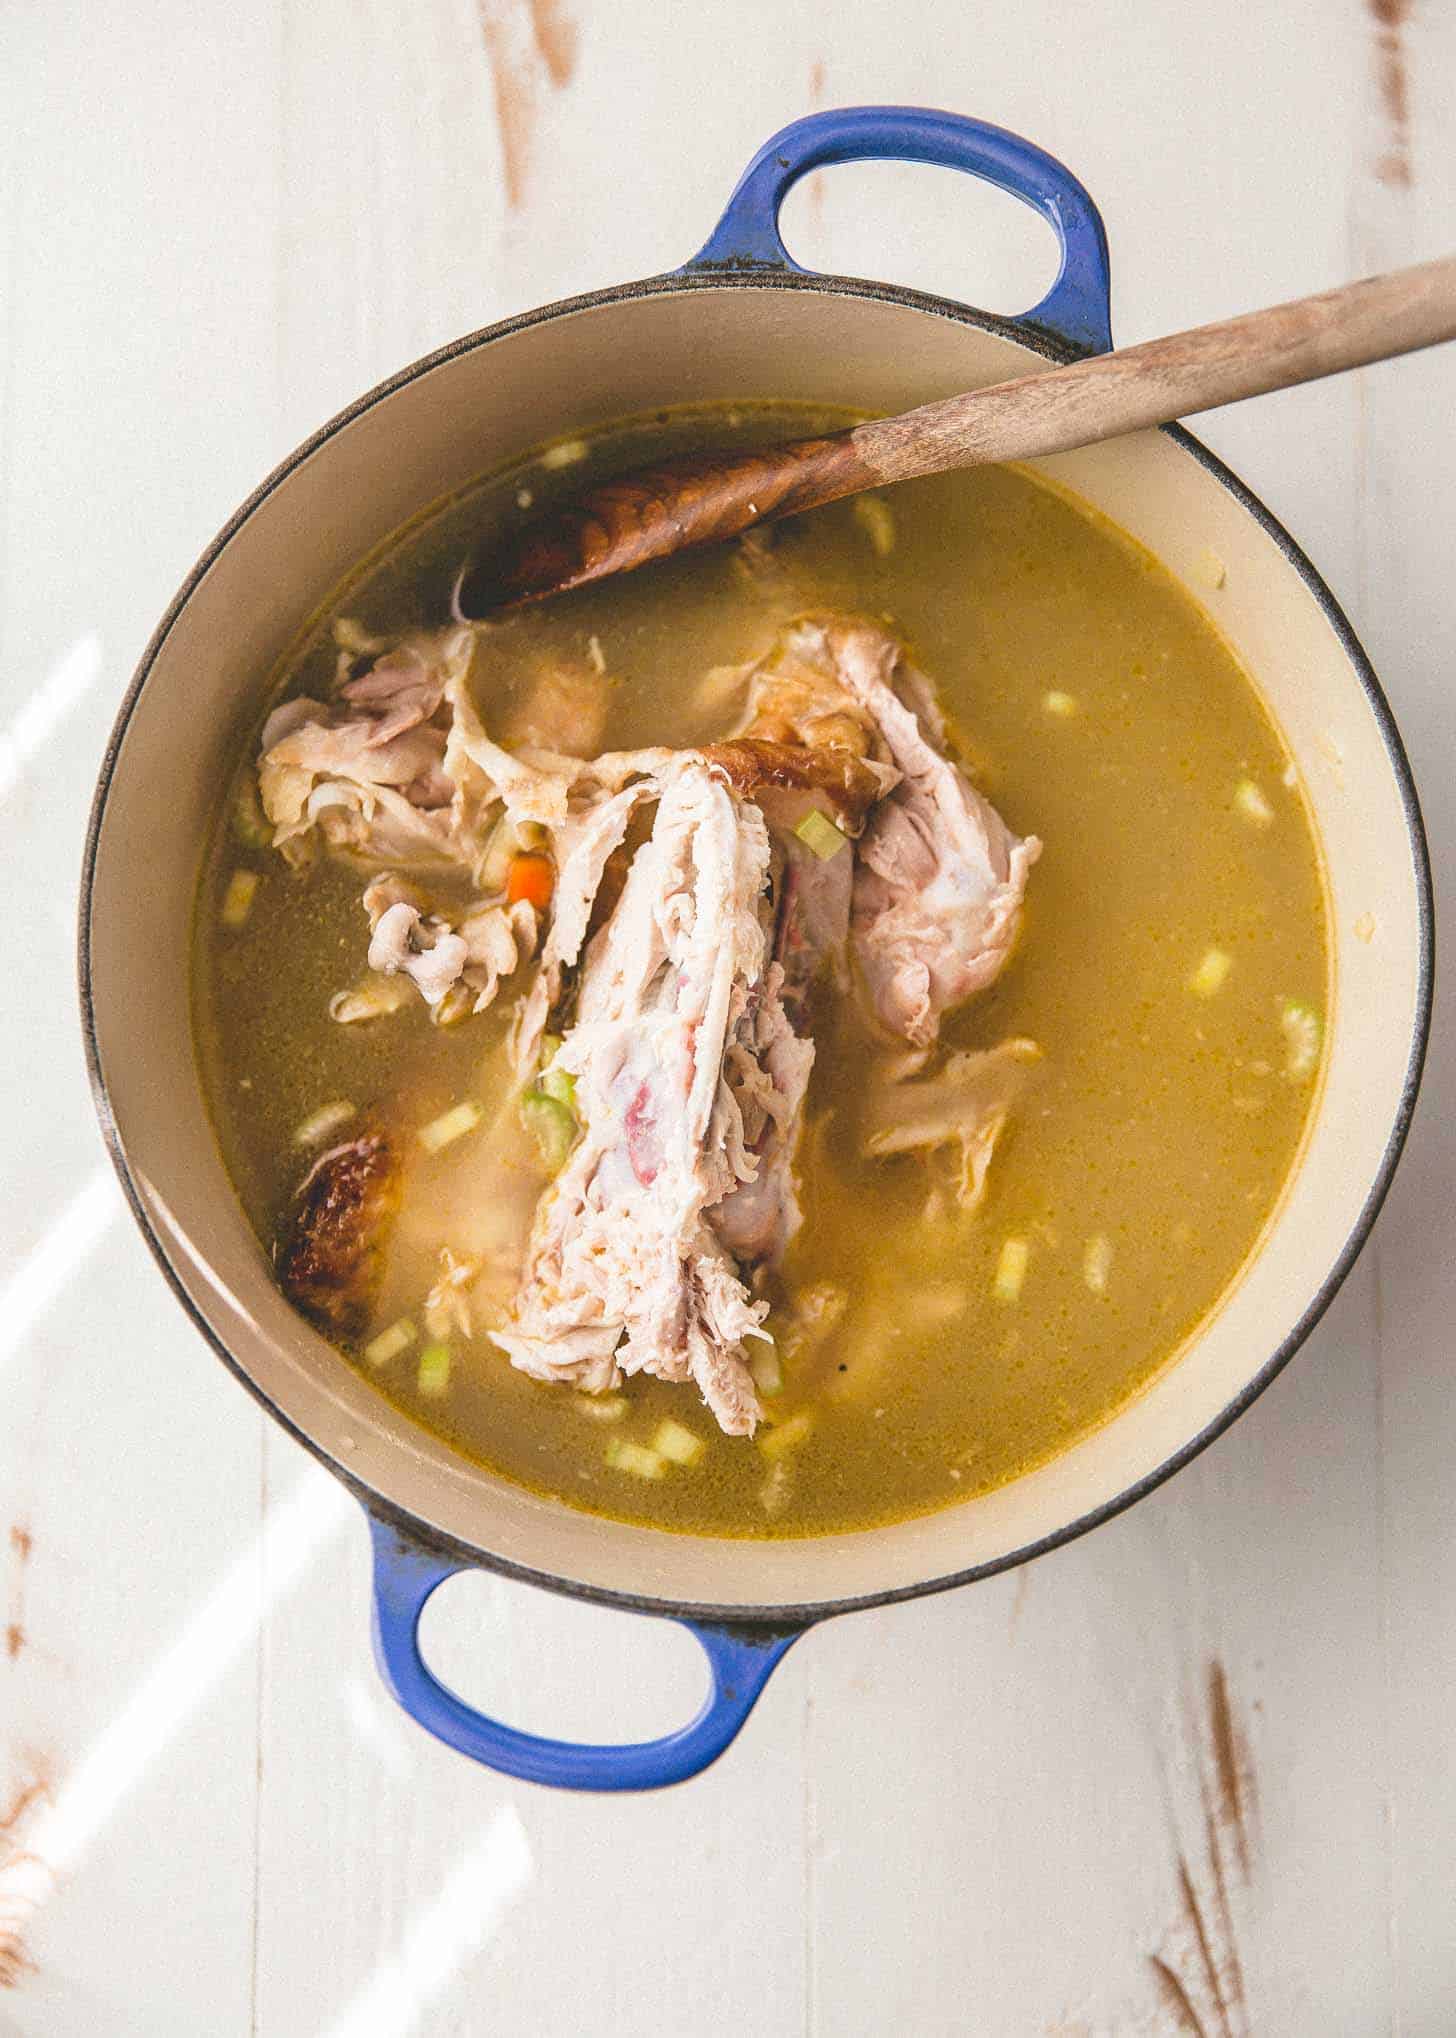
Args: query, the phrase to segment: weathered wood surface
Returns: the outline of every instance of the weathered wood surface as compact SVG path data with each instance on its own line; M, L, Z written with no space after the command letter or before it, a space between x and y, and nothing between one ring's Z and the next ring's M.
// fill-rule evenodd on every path
M1107 212L1119 337L1130 341L1447 251L1456 203L1456 18L1432 0L1193 9L1128 0L983 6L540 0L265 0L243 7L20 0L6 12L0 147L0 831L12 929L4 982L0 1410L0 2032L34 2038L517 2032L965 2033L1442 2034L1456 2027L1453 1436L1448 1354L1456 1294L1450 1227L1456 1055L1444 1010L1413 1145L1374 1244L1311 1346L1228 1437L1155 1498L1081 1544L983 1588L825 1627L794 1651L735 1750L698 1786L636 1803L561 1799L473 1771L391 1711L367 1661L364 1533L351 1505L246 1400L190 1332L119 1211L85 1098L71 984L71 904L89 788L116 699L152 624L196 552L260 473L341 401L426 348L509 310L683 259L762 137L813 103L898 99L963 107L1030 134L1074 164ZM1208 420L1205 433L1294 528L1345 599L1395 702L1428 795L1439 881L1453 878L1452 360L1431 354ZM680 1717L697 1687L690 1643L676 1633L469 1579L436 1612L439 1656L472 1693L535 1725L610 1736ZM1030 214L941 174L876 166L821 174L789 204L785 230L804 258L1021 308L1050 280L1049 244Z

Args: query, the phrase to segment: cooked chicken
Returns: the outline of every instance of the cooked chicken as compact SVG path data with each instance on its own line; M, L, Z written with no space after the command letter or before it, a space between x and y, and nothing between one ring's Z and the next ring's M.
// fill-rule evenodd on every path
M363 1334L374 1306L382 1276L384 1247L399 1207L401 1188L398 1160L390 1142L382 1132L371 1131L320 1156L301 1184L275 1259L279 1284L294 1305L328 1334L353 1339Z
M499 984L535 951L538 915L524 899L508 905L488 901L473 905L453 919L439 912L428 912L420 892L391 874L381 874L366 887L362 902L370 922L369 967L384 975L403 974L411 979L432 1009L439 1007L449 991L459 983L471 996L470 1010L481 1012L494 1000Z
M523 1372L599 1392L638 1372L695 1384L725 1432L751 1435L760 1413L744 1342L766 1335L749 1275L780 1261L802 1218L794 1173L825 985L848 991L851 946L878 1025L913 1044L862 1099L860 1136L867 1155L955 1149L961 1200L975 1204L997 1136L1036 1050L1023 1041L927 1067L942 1013L993 979L1012 947L1035 841L1015 838L950 758L931 689L879 625L830 617L801 622L732 683L742 710L736 732L699 750L590 754L602 737L603 678L554 665L493 734L472 701L469 667L489 633L462 626L382 642L344 626L333 703L296 699L275 711L264 728L259 790L282 854L297 857L316 843L376 868L363 893L375 985L407 981L443 1023L484 1008L537 957L509 1039L533 1131L553 1112L555 1180L539 1199L509 1320L487 1333ZM381 1247L399 1198L397 1165L383 1136L374 1132L323 1157L306 1181L280 1257L280 1278L299 1306L336 1335L359 1335L377 1293ZM462 1209L450 1219L467 1252L447 1258L429 1308L465 1333L472 1320L464 1291L487 1263ZM520 897L511 873L543 864L545 884ZM553 1048L554 1092L540 1071L548 1026L563 1038ZM492 1280L509 1279L515 1245L489 1260ZM360 1017L377 1006L351 991L337 1016ZM538 1177L526 1166L516 1237Z
M742 1343L759 1331L766 1304L751 1301L734 1262L705 1215L751 1172L742 1136L743 1110L724 1078L724 1055L765 969L765 943L758 910L770 860L766 830L754 807L736 800L716 771L688 752L665 772L651 836L634 857L621 900L587 952L574 1023L554 1064L574 1076L581 1138L539 1208L513 1323L491 1335L518 1368L598 1390L641 1370L669 1380L693 1380L725 1431L749 1435L760 1414Z
M610 699L610 684L604 673L585 661L577 662L558 657L542 663L534 673L526 690L510 707L501 723L500 740L510 749L537 748L586 760L600 750Z
M649 775L611 795L564 825L555 836L558 864L552 918L536 977L519 1010L512 1058L523 1075L535 1069L548 1020L561 994L565 972L578 963L609 860L622 844L635 812L647 799L657 797L658 777Z
M745 1265L777 1262L802 1222L793 1168L815 1051L813 1041L796 1033L784 1005L782 965L771 963L757 993L752 995L726 1050L715 1135L731 1148L737 1181L707 1215L718 1239ZM749 1177L744 1161L757 1163Z
M983 1197L991 1157L1010 1110L1023 1091L1041 1052L1029 1039L1013 1038L988 1051L968 1051L950 1055L935 1074L919 1075L920 1056L882 1064L878 1078L862 1099L859 1130L863 1153L870 1157L955 1147L959 1150L957 1197L964 1209L975 1209Z
M842 830L857 835L870 808L897 782L898 773L889 767L870 762L852 750L829 744L810 745L745 736L704 746L702 755L720 770L738 793L758 799L766 790L777 789L823 794L821 802Z
M807 660L829 665L845 690L872 719L903 779L873 812L856 850L852 925L854 949L876 1018L887 1030L923 1046L935 1040L942 1014L991 982L1002 968L1016 939L1027 875L1041 848L1037 839L1018 839L944 752L944 731L927 681L905 662L900 642L876 625L833 620L805 622L796 630L794 648Z

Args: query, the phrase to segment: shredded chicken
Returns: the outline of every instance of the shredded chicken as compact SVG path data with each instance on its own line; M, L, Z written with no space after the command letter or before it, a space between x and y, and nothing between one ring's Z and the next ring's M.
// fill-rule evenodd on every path
M381 874L366 887L362 902L370 922L369 967L385 976L403 974L411 979L431 1009L438 1008L457 983L470 995L472 1011L483 1011L493 1000L499 985L534 953L538 931L537 911L524 899L509 905L490 901L475 903L456 918L426 910L419 891L390 874Z
M852 922L854 949L875 1016L885 1029L922 1046L935 1040L943 1013L995 980L1017 937L1027 874L1040 852L1039 840L1017 838L944 752L944 730L927 681L905 662L901 643L877 625L832 620L807 622L795 634L799 655L829 665L842 686L872 719L902 777L898 786L875 808L856 851Z
M299 862L320 848L364 866L370 981L333 999L333 1016L351 1024L419 995L441 1024L487 1008L506 986L520 986L509 1045L519 1081L535 1084L548 1028L562 1036L550 1063L572 1089L559 1172L538 1202L510 1315L487 1333L522 1371L598 1393L639 1372L694 1384L725 1432L751 1435L760 1414L745 1341L765 1336L757 1270L779 1264L802 1219L795 1172L825 987L849 991L851 949L878 1026L912 1044L910 1054L885 1058L859 1109L866 1155L955 1150L961 1201L978 1201L994 1144L1037 1050L1025 1041L927 1066L943 1013L992 980L1011 950L1036 841L1016 838L951 760L932 691L891 634L871 623L824 617L799 623L720 692L741 706L736 730L696 751L658 748L594 755L606 718L603 666L544 668L494 734L473 704L470 668L491 630L467 624L380 640L342 622L333 698L286 701L263 727L258 790L280 854ZM446 1251L426 1319L471 1334L469 1290L485 1262ZM551 862L550 904L510 898L506 874L522 848ZM321 1313L301 1247L293 1290ZM490 1275L508 1281L515 1248Z
M513 1322L491 1335L521 1370L599 1391L636 1372L695 1382L723 1430L750 1435L761 1413L742 1347L759 1329L767 1305L751 1300L732 1257L705 1219L746 1167L740 1106L724 1084L724 1053L766 966L758 909L770 855L764 823L702 760L687 753L664 774L651 837L636 854L619 904L585 958L575 1024L566 1035L553 1065L574 1075L581 1139L540 1206Z
M1041 1051L1033 1041L1015 1037L988 1051L967 1051L949 1055L936 1073L922 1076L903 1060L885 1062L862 1100L859 1130L863 1153L871 1157L955 1147L958 1155L957 1196L963 1208L973 1211L983 1199L990 1160L1010 1110L1023 1091Z

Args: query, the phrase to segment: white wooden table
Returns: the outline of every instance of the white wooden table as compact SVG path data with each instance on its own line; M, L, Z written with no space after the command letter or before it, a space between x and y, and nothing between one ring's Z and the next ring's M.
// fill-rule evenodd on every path
M365 1534L356 1510L205 1353L121 1213L86 1098L72 985L73 896L85 815L104 735L141 645L191 560L260 473L358 390L442 340L540 300L671 265L695 249L756 143L814 103L936 102L1007 123L1066 158L1104 206L1114 252L1116 329L1125 341L1449 250L1456 205L1456 12L1439 0L1248 0L1236 10L1152 0L845 0L408 0L12 0L2 21L0 859L7 881L0 1172L0 2033L52 2038L411 2033L1094 2034L1446 2034L1456 2029L1456 1544L1451 1503L1455 1053L1443 1009L1412 1147L1374 1241L1311 1345L1225 1441L1133 1513L1022 1575L816 1631L789 1658L735 1749L700 1783L649 1800L586 1801L513 1785L447 1754L391 1709L368 1661ZM1303 540L1349 609L1400 715L1426 796L1439 882L1452 880L1456 358L1430 355L1210 420L1205 432ZM666 1727L691 1709L699 1671L680 1633L475 1577L445 1588L436 1653L471 1694L534 1726L606 1737ZM1051 245L1033 216L960 178L877 166L827 173L792 201L787 229L806 258L1019 310L1047 280Z

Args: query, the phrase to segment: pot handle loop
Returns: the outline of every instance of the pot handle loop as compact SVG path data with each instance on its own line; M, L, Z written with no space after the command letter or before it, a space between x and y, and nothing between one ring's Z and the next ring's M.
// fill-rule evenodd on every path
M1061 162L1029 141L987 122L942 111L910 107L868 106L821 111L788 125L761 147L742 176L716 228L697 255L679 273L768 270L806 273L790 258L778 231L779 210L789 189L809 171L828 164L869 159L908 160L955 168L986 180L1029 204L1051 223L1060 243L1061 263L1057 279L1041 303L1011 322L1045 331L1083 353L1105 352L1111 348L1109 253L1101 216L1085 187Z
M560 1788L594 1791L646 1790L684 1781L714 1763L736 1737L772 1672L800 1631L773 1632L683 1621L707 1656L712 1687L701 1711L684 1727L655 1741L597 1746L540 1737L506 1725L469 1707L431 1672L420 1653L418 1630L424 1607L440 1583L470 1566L411 1542L393 1526L370 1515L374 1562L372 1630L376 1660L384 1681L399 1704L419 1725L460 1753L507 1775Z

